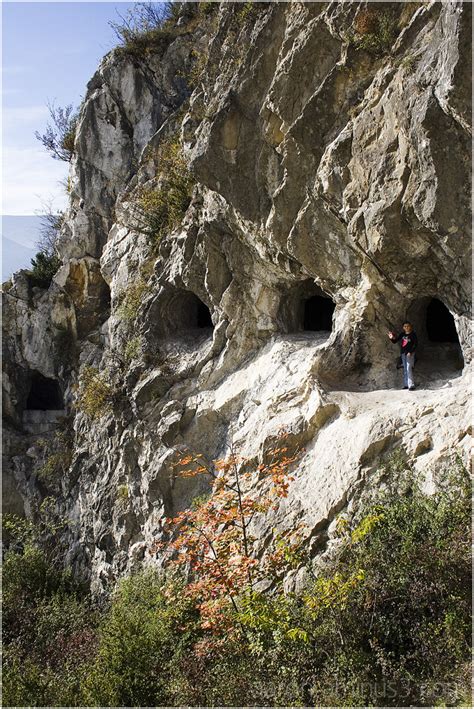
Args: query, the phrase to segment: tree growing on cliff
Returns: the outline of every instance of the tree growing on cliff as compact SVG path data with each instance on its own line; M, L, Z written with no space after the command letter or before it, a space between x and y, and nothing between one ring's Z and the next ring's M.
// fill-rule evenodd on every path
M54 106L54 102L48 102L47 105L51 121L47 124L46 131L42 134L35 130L35 136L54 159L70 162L74 154L74 147L78 117L78 111L70 104L63 108Z
M199 612L202 629L210 634L201 642L203 653L233 634L241 632L244 625L234 623L248 605L248 599L262 582L267 585L283 578L284 571L301 562L300 545L300 528L295 528L273 535L268 545L263 563L255 547L256 540L252 534L253 524L263 517L269 510L278 508L279 501L287 496L290 483L294 480L292 471L299 456L299 449L290 450L287 434L283 434L276 445L265 455L266 461L258 465L232 451L226 459L213 461L210 466L205 464L201 455L188 455L179 460L175 467L180 478L208 477L213 487L209 497L197 498L192 507L167 520L169 541L156 546L169 554L171 565L189 573L190 581L184 589L185 595L194 601Z

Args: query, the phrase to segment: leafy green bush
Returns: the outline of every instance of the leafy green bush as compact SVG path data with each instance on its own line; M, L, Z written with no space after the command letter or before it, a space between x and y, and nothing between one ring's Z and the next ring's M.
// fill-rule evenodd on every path
M173 678L180 655L185 656L193 634L195 612L188 600L180 594L181 587L177 585L172 589L166 587L157 575L150 571L129 578L120 583L114 596L110 611L101 623L99 649L95 661L90 670L84 685L85 699L90 706L163 706L173 704Z
M340 539L338 551L317 570L307 567L312 579L302 593L284 593L277 573L273 578L272 593L239 583L236 609L229 604L219 618L228 631L225 641L203 622L203 612L212 612L208 595L199 595L199 577L192 579L193 591L190 596L183 580L146 571L121 581L102 615L99 632L93 609L67 576L52 567L45 555L29 543L29 523L18 524L17 538L25 549L8 552L5 564L5 697L12 705L75 706L286 706L396 706L469 705L469 664L471 599L470 534L471 509L469 475L458 462L448 474L438 476L439 490L430 496L422 490L416 478L399 457L383 468L373 487L382 490L366 499L353 523L341 517L336 529ZM299 563L304 556L284 543L277 545L282 558ZM216 596L222 595L216 575Z
M182 219L191 201L191 195L194 183L185 160L183 156L179 139L175 138L163 144L157 156L160 172L162 176L160 186L153 188L147 188L143 187L138 191L134 206L133 220L135 229L149 236L157 246L161 238L178 226Z
M44 439L40 442L43 450L43 462L37 473L38 479L47 484L57 484L67 472L71 464L73 455L73 432L69 426L56 431L52 438L48 440Z
M51 283L54 276L61 265L61 259L55 254L49 254L39 251L31 261L32 268L28 272L28 277L32 286L43 288L48 288Z
M287 668L287 687L294 687L277 700L287 703L298 701L311 705L430 706L437 703L458 704L468 695L467 668L470 639L470 593L471 577L469 548L470 528L470 487L467 472L458 466L432 497L422 492L415 478L408 472L404 475L405 489L401 492L388 490L367 504L357 526L345 529L341 552L301 597L263 596L249 599L249 608L240 620L252 630L252 644L267 664L269 656L274 667ZM291 694L295 687L301 688L295 696Z
M90 419L95 420L106 414L111 408L115 398L115 391L106 375L99 373L99 370L94 367L87 366L82 370L79 383L78 394L76 401L76 405L77 409L87 415Z
M117 315L124 320L133 323L137 316L145 294L147 290L147 281L143 278L140 277L136 282L130 284L121 294L121 299L120 304L117 309Z
M135 359L139 357L142 351L143 343L143 338L139 336L135 336L128 341L125 347L124 354L125 363L129 363Z
M97 614L81 585L75 582L70 572L62 570L62 560L58 555L58 547L55 543L41 547L46 529L54 533L58 525L51 525L47 517L34 524L30 521L8 515L4 521L4 539L7 543L3 568L3 702L9 706L57 706L82 704L79 695L82 671L95 647L95 629Z

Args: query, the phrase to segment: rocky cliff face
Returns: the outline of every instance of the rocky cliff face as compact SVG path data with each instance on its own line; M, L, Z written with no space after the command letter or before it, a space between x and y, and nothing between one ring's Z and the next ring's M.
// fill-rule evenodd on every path
M63 264L48 290L32 288L23 272L4 295L4 502L7 508L32 514L42 497L55 496L59 512L69 518L69 562L90 573L96 590L146 558L150 542L160 536L163 517L187 505L203 488L195 481L175 478L173 465L183 451L201 452L208 459L224 456L231 444L244 456L259 460L284 426L294 444L306 447L289 494L268 524L286 526L304 520L314 554L327 548L338 512L352 513L374 470L397 448L432 482L439 467L468 450L471 316L470 245L471 4L453 1L418 3L227 3L192 18L166 48L138 59L116 51L106 57L88 86L77 133L71 175L71 202L60 245ZM179 168L187 164L194 185L188 209L158 239L140 227L136 209L146 194L166 194L166 146L180 142ZM420 339L416 392L404 391L387 330L411 319ZM67 416L73 428L70 456L55 480L38 474L45 457L38 440L57 437L59 416ZM93 366L97 401L102 395L107 404L92 416L78 404L83 379ZM259 529L262 545L269 530Z

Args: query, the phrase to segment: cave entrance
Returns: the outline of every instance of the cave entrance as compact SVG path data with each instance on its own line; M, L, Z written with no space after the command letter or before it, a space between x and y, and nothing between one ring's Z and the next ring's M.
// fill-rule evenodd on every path
M333 317L335 309L335 304L331 297L315 284L313 280L309 279L299 283L289 290L282 298L278 315L279 327L284 333L299 333L303 332L317 334L327 337L333 328Z
M335 305L331 298L318 295L314 295L303 302L303 331L332 331L332 322Z
M214 328L211 313L209 307L196 295L190 291L176 289L163 294L159 301L157 314L158 316L160 336L166 336L188 333L196 335L200 333L206 334L210 334Z
M63 397L57 380L48 378L37 372L32 374L29 392L26 403L26 410L40 410L44 411L51 410L62 410L64 407Z
M421 375L425 374L429 379L444 378L459 375L464 366L464 360L454 318L447 306L438 297L426 297L414 301L407 312L407 320L412 322L418 337L418 359L416 367Z

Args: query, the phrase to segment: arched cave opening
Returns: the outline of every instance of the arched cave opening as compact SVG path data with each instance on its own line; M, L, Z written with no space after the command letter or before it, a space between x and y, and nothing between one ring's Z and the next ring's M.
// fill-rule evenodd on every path
M333 317L335 309L335 304L331 297L315 284L311 278L297 284L287 291L282 298L278 315L279 326L284 333L319 333L326 336L333 330Z
M434 297L426 297L418 299L412 303L408 310L406 319L412 323L418 336L417 361L416 367L421 375L426 374L429 379L438 377L445 378L458 375L464 366L464 360L455 322L453 315L441 299Z
M63 396L58 381L44 376L38 372L33 372L31 379L30 388L26 403L26 410L60 410L64 408Z
M303 331L332 331L333 314L335 309L335 304L331 298L318 295L314 295L304 301L303 308Z
M183 333L200 333L209 334L214 329L211 313L209 307L196 295L190 291L177 289L168 292L161 297L158 306L159 328L161 337Z

